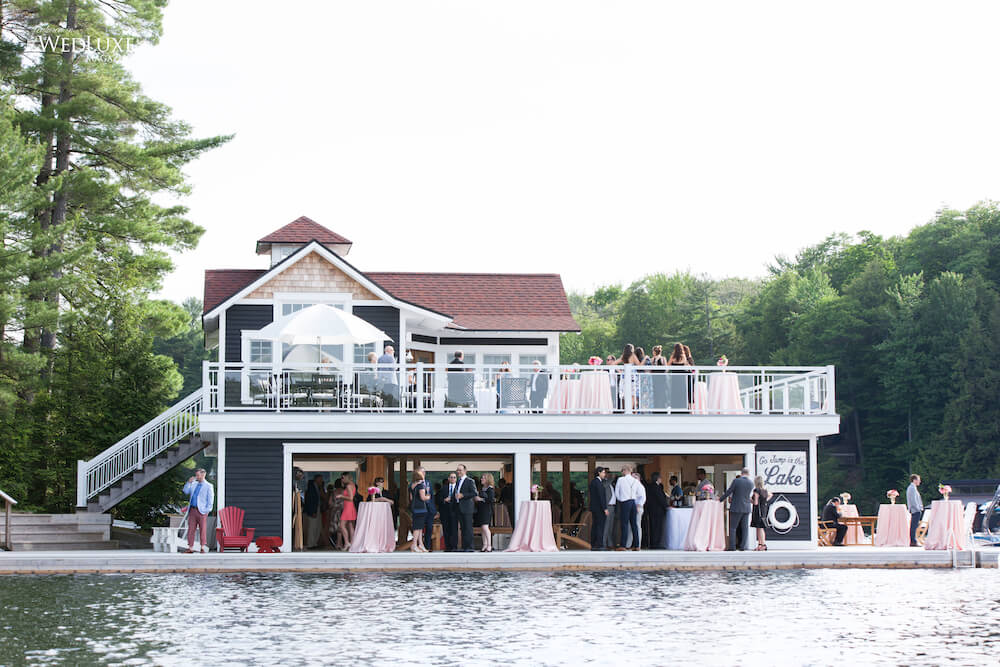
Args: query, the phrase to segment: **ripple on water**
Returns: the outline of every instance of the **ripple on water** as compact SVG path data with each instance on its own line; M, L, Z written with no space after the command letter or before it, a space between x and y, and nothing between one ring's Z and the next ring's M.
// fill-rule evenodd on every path
M493 572L357 574L271 574L0 577L4 635L0 648L0 664L111 664L278 663L290 665L384 662L432 665L471 661L513 664L650 664L710 662L718 664L997 664L1000 659L1000 577L996 570L806 570L771 572Z

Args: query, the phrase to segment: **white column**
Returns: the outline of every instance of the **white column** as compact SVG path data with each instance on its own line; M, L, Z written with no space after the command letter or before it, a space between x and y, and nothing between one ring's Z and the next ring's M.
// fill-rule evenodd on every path
M282 510L282 533L283 543L281 549L282 552L288 552L292 551L292 522L291 511L292 511L290 498L292 493L292 454L287 445L284 445L283 466L283 473L282 471L283 482L282 486L283 492L283 499L281 504Z
M217 510L225 506L225 468L226 446L226 438L220 435L218 439L217 448L217 487L216 491L217 505Z
M810 540L814 547L818 545L817 506L818 499L817 438L814 436L809 439L808 460L808 464L810 468L810 476L809 483L810 487L809 502L809 515L807 518L810 528Z
M518 519L521 503L532 499L530 492L532 476L531 461L531 456L530 451L526 449L514 451L514 490L515 496L514 501L515 521Z
M218 361L223 364L226 362L225 354L226 338L226 327L225 323L226 319L226 311L223 311L219 316L219 342Z

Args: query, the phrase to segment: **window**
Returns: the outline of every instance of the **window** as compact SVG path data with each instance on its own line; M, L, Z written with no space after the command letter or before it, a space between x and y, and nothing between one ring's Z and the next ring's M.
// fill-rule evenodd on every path
M354 364L363 364L368 363L367 357L370 352L376 351L376 343L372 342L364 345L358 344L354 344Z
M518 363L520 367L520 372L523 373L530 372L530 369L525 368L532 365L534 361L537 361L544 367L547 361L547 356L542 354L520 354Z
M281 316L286 316L310 306L315 305L314 303L281 303ZM345 303L328 303L333 307L344 310Z
M250 363L272 363L272 341L250 340Z
M469 365L476 365L476 353L464 352L464 364ZM452 350L445 355L446 357L445 363L450 362L455 356L455 350Z
M511 354L483 354L483 364L492 367L499 367L504 362L510 363L511 359Z

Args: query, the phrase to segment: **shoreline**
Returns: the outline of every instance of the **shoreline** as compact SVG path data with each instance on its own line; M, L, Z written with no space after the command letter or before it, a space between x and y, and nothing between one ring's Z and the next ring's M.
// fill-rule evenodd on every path
M206 554L162 553L132 550L104 551L0 552L0 575L137 574L187 573L194 574L279 573L323 573L338 574L383 572L402 573L408 572L501 571L740 571L818 569L952 569L956 564L960 568L998 568L1000 549L979 549L956 552L898 548L877 548L861 546L832 549L770 551L766 552L687 552L673 551L611 552L566 551L550 553L451 553L413 554L406 552L379 554L355 554L336 552L312 552L271 554L210 552Z

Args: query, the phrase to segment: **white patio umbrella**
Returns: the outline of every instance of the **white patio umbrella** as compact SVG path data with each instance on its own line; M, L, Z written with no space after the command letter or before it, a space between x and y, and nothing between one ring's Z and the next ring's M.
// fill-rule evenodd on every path
M363 344L392 340L387 334L359 317L327 304L316 304L299 310L272 323L257 332L253 338L283 342L293 345L316 345L318 357L323 345Z

